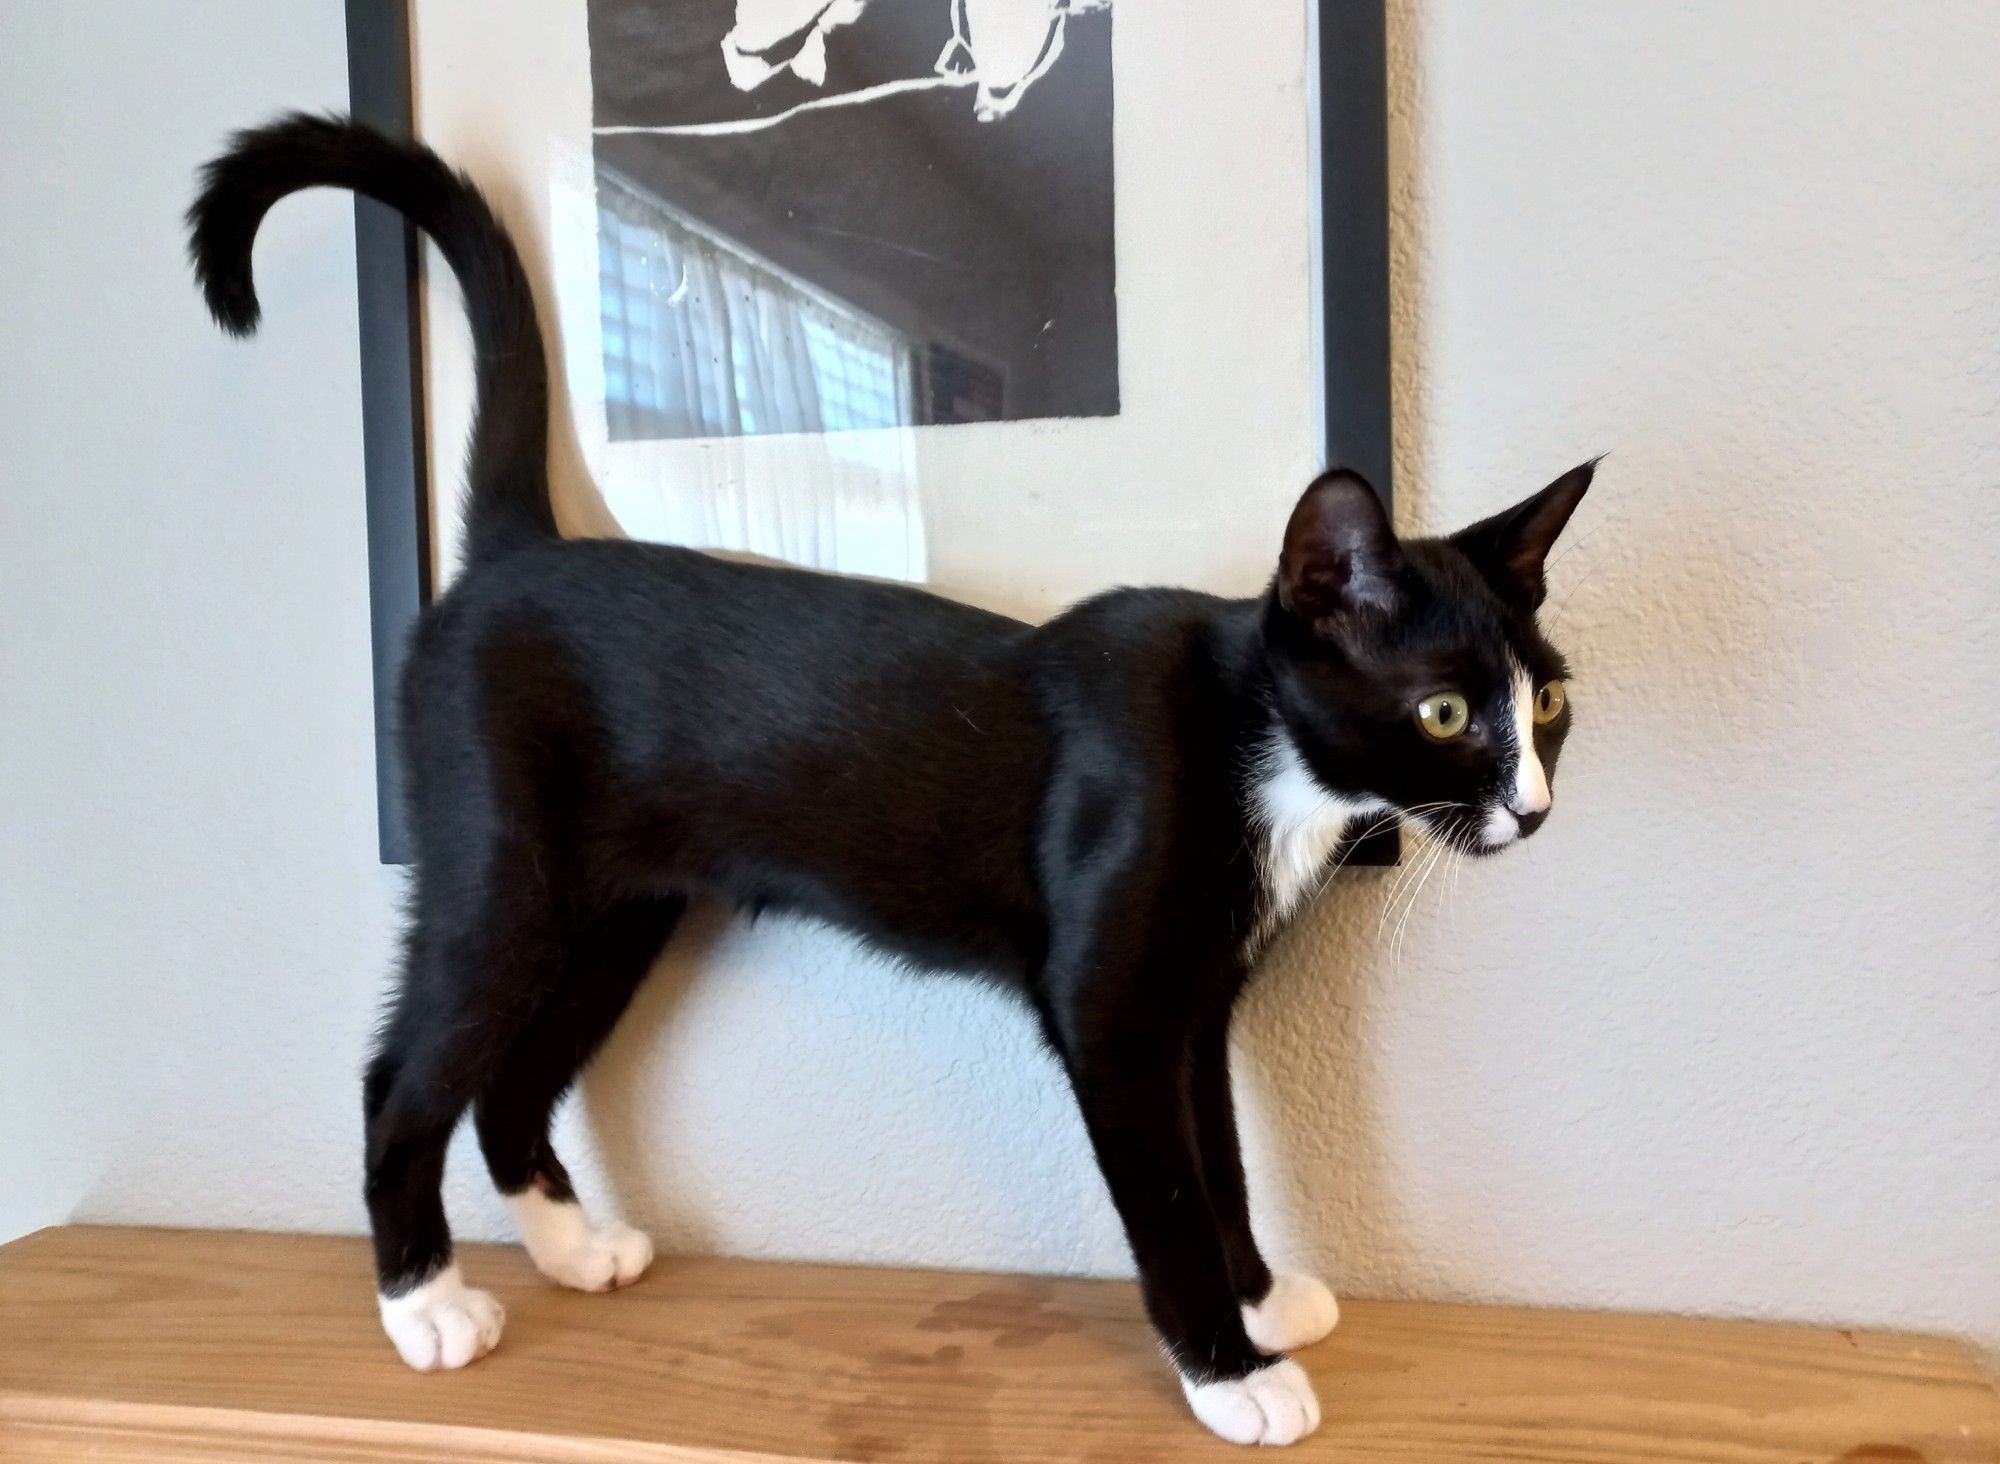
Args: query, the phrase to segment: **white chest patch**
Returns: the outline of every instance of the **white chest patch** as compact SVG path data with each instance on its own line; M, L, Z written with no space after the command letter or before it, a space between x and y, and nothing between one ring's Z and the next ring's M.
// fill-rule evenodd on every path
M1339 793L1326 789L1310 771L1287 732L1274 726L1249 783L1249 818L1257 848L1260 886L1256 922L1244 949L1247 957L1254 957L1307 896L1317 892L1325 878L1326 867L1349 824L1358 817L1389 812L1389 805L1374 797Z

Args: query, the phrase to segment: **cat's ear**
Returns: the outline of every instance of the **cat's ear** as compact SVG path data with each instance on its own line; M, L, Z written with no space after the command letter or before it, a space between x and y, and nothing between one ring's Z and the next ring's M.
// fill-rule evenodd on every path
M1322 474L1304 491L1288 523L1277 578L1278 597L1285 610L1309 624L1338 620L1365 612L1393 614L1400 605L1404 557L1380 498L1359 474L1343 468Z
M1452 535L1451 542L1467 556L1505 600L1532 611L1541 605L1546 595L1544 571L1548 553L1586 493L1600 459L1594 459L1567 472L1545 488L1515 506Z

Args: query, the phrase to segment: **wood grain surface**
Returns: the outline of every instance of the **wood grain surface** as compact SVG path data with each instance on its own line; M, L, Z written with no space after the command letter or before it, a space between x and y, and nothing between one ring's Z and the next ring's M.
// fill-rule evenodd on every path
M611 1296L580 1296L545 1284L511 1248L461 1247L467 1279L498 1291L508 1309L508 1332L496 1353L459 1373L416 1375L403 1366L377 1327L366 1244L361 1239L66 1226L0 1247L0 1460L200 1461L245 1459L770 1464L774 1461L1087 1461L1242 1460L1191 1420L1128 1283L664 1257L638 1286ZM1958 1344L1928 1337L1793 1326L1405 1303L1353 1302L1333 1338L1299 1355L1318 1384L1326 1422L1287 1457L1302 1461L1713 1461L1735 1464L2000 1464L2000 1398Z

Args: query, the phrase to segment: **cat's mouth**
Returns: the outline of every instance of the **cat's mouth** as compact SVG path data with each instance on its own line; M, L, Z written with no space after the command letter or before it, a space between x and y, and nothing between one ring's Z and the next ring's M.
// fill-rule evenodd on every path
M1463 803L1410 811L1405 815L1434 837L1454 848L1478 856L1493 855L1520 843L1536 831L1548 817L1547 808L1521 816L1503 806L1474 807Z

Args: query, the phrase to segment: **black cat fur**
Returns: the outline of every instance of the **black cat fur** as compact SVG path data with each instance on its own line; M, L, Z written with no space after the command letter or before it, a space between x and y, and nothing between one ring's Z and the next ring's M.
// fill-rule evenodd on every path
M1228 1077L1226 1033L1266 905L1254 785L1285 738L1335 808L1408 810L1438 838L1486 853L1489 812L1507 798L1511 688L1524 667L1539 686L1565 669L1535 624L1545 555L1592 479L1588 463L1508 511L1451 538L1398 541L1370 488L1352 473L1331 472L1307 487L1286 530L1277 576L1261 595L1235 600L1178 589L1113 589L1035 627L910 588L725 561L662 544L558 538L546 486L548 375L531 289L513 244L470 182L427 150L336 119L294 115L240 135L208 169L189 217L194 271L217 322L239 335L258 324L250 250L265 211L291 191L330 184L391 204L436 241L462 284L478 360L464 570L415 628L399 704L416 880L402 979L365 1080L367 1199L383 1296L403 1295L447 1267L452 1249L439 1191L447 1140L469 1105L493 1179L503 1192L573 1193L547 1136L551 1110L613 1026L692 897L815 916L916 967L976 974L1019 993L1072 1087L1134 1254L1148 1311L1187 1385L1245 1378L1274 1363L1247 1336L1243 1312L1273 1288L1249 1222ZM1412 706L1447 685L1468 697L1473 726L1446 743L1424 735ZM1532 738L1552 771L1568 710Z

